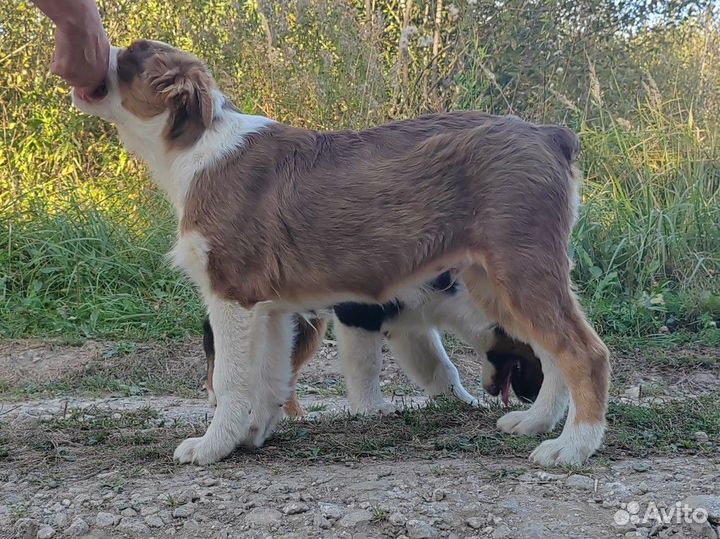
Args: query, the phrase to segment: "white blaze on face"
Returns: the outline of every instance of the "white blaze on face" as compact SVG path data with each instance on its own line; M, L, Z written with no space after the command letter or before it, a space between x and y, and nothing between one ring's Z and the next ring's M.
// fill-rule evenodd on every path
M73 105L84 113L102 118L113 123L118 123L122 117L122 100L119 88L117 69L118 59L118 55L121 49L112 45L110 49L108 71L105 83L107 92L104 98L90 101L79 97L74 90L71 93Z

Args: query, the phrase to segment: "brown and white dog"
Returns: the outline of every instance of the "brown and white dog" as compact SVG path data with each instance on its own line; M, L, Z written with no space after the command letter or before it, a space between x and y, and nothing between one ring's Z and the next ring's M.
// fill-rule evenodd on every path
M588 323L572 290L566 251L577 208L579 177L574 161L578 150L578 138L566 128L530 124L515 117L498 117L476 112L435 114L361 131L322 132L290 127L262 117L241 114L230 105L202 61L163 43L141 40L126 49L112 48L105 96L89 101L73 96L79 109L116 123L122 143L146 162L154 180L173 202L179 219L178 240L172 254L176 264L190 276L204 297L215 334L216 357L214 383L218 407L205 436L184 440L174 452L180 462L210 463L229 455L239 443L259 447L272 431L290 394L293 315L345 302L383 303L398 297L404 301L435 276L449 269L462 278L475 304L510 335L530 344L542 362L546 382L530 410L509 412L497 422L505 432L532 434L549 430L558 420L551 412L571 404L561 436L543 442L531 453L531 460L544 465L581 463L597 450L604 436L610 359L606 346Z
M334 325L341 368L345 378L351 413L365 414L395 412L395 406L385 400L380 389L383 337L387 340L397 362L410 378L430 396L449 395L474 406L482 406L486 401L474 398L463 386L458 371L444 350L438 328L459 336L474 348L482 367L483 388L491 396L500 396L504 404L509 404L511 389L522 402L535 402L543 382L543 375L540 361L529 346L510 337L475 308L467 290L460 281L452 282L449 274L443 274L427 286L430 290L420 305L411 306L395 302L379 305L344 303L333 307ZM291 396L284 406L285 414L291 417L304 415L295 389L300 372L318 349L327 324L324 318L307 319L297 315L291 361L292 367ZM212 381L214 366L214 338L210 321L206 318L203 327L203 343L207 364L206 386L211 404L216 404Z

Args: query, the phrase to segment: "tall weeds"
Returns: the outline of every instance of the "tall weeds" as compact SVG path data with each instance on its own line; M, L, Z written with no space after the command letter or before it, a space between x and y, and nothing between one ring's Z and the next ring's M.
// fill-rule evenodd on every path
M208 62L220 85L242 110L313 128L358 128L430 111L474 108L499 113L514 113L535 121L563 123L581 132L585 181L580 218L573 239L574 276L584 302L602 332L623 335L643 335L686 328L717 339L716 321L720 318L720 176L719 31L713 14L693 11L699 3L656 3L662 14L633 11L618 2L595 0L583 11L571 0L551 0L530 4L519 0L450 2L407 0L295 0L209 1L109 0L100 2L111 39L121 46L140 36L165 40L198 54ZM195 332L203 311L199 299L184 278L168 268L163 256L174 239L173 213L146 180L143 167L121 149L110 126L72 111L64 85L47 74L53 29L28 2L0 3L0 336L55 335L146 338Z

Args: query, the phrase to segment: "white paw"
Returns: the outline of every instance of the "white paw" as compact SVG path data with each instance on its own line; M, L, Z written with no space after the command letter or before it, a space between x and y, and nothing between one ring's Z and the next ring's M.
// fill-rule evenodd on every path
M391 415L397 412L398 408L394 403L384 400L378 402L366 405L356 409L352 412L358 415L377 415L384 416Z
M530 456L530 460L542 466L575 465L581 465L600 447L604 433L604 424L592 426L588 425L566 427L558 438L544 441L534 449Z
M276 405L264 409L265 413L252 413L250 416L250 423L246 435L241 436L239 443L244 446L256 448L262 446L273 431L277 424L283 416L283 408Z
M530 456L530 460L539 465L548 467L562 465L580 465L584 463L590 455L580 451L576 448L565 446L559 437L555 439L546 440L533 450Z
M189 438L183 441L176 449L174 453L174 459L182 463L192 463L205 465L216 462L229 455L235 449L234 445L223 445L211 440L206 435L198 438Z
M473 396L468 392L460 385L456 385L451 387L451 394L461 401L474 407L481 408L488 408L489 404L485 400L481 400Z
M497 422L497 428L505 433L532 435L550 431L554 427L554 423L549 421L548 418L539 417L530 410L525 411L512 411L499 418Z

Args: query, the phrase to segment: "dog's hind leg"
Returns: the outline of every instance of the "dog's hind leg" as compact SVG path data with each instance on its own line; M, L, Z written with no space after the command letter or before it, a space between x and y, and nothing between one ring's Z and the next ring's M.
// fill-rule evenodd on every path
M429 396L452 395L462 401L474 406L480 406L480 401L469 393L463 386L457 369L448 356L444 348L440 334L436 329L430 328L423 330L404 331L390 328L386 333L390 349L394 358L412 380L425 390Z
M393 404L385 400L380 389L380 373L382 366L382 334L378 331L371 331L343 324L335 316L334 329L338 347L338 351L347 388L347 394L351 412L357 414L391 414L397 409Z
M174 457L178 461L205 464L217 461L227 456L240 444L260 446L282 415L282 407L289 397L291 370L290 359L294 327L292 315L267 311L266 307L259 305L251 310L244 309L237 303L212 298L207 304L214 335L215 361L213 376L213 386L217 401L216 412L208 429L202 437L185 439L176 449Z
M558 438L544 442L533 451L530 458L541 465L568 464L580 464L596 451L602 442L605 429L605 415L608 398L609 354L605 345L588 323L572 291L569 276L569 263L563 251L558 248L557 256L544 258L540 261L526 253L503 249L494 250L484 267L473 266L463 273L463 277L473 298L511 334L530 344L547 366L552 381L540 402L545 407L535 409L550 415L543 423L538 416L523 416L522 421L513 426L515 431L523 421L529 420L519 429L533 431L554 421L564 394L551 367L553 361L570 392L570 407L568 417L562 432ZM486 286L488 280L494 289L494 297L488 296ZM510 429L511 418L501 422L501 427Z

